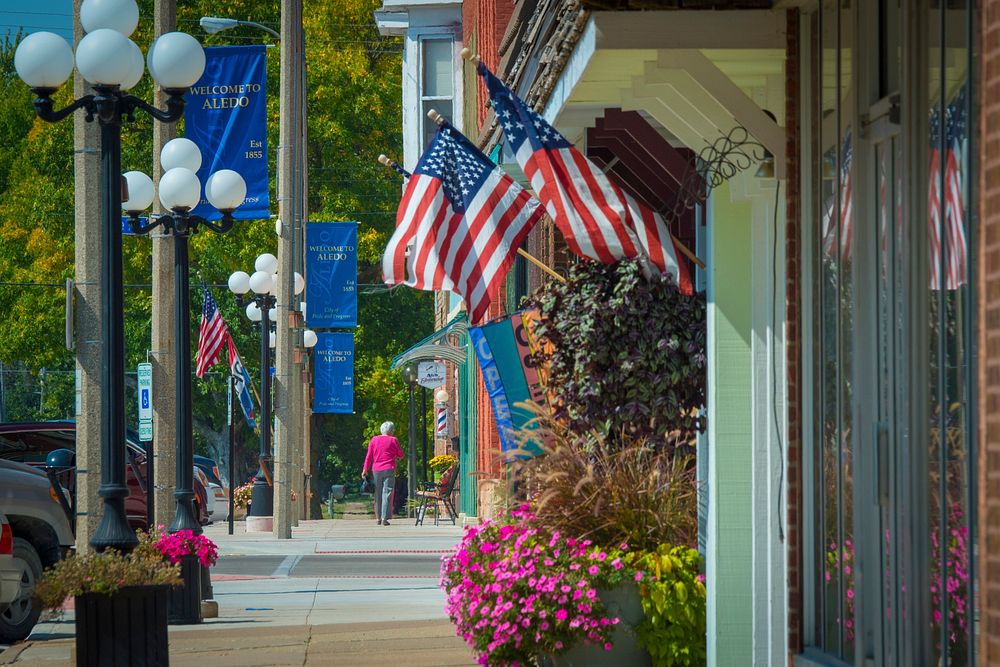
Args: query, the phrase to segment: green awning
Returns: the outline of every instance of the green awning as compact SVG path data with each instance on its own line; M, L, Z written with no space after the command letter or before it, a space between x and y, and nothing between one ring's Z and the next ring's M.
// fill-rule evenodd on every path
M459 364L465 362L467 358L467 354L465 346L468 339L467 332L467 314L463 311L445 325L398 355L394 356L390 369L394 370L410 362L441 360L449 361ZM448 335L458 335L462 341L460 345L454 345L447 343Z

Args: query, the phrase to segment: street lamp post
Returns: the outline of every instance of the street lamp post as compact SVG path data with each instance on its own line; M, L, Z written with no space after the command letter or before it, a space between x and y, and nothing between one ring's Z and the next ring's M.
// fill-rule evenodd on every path
M37 96L33 103L38 116L49 122L59 122L81 108L90 122L96 118L101 127L101 180L102 226L101 230L102 362L101 483L98 493L105 503L102 519L90 542L98 550L131 550L138 542L125 517L124 500L128 493L124 478L126 443L124 385L125 364L121 204L122 200L121 127L140 111L161 122L175 122L183 114L185 90L199 79L206 65L203 49L194 37L178 32L164 34L151 45L147 58L150 74L168 96L165 111L127 93L143 77L145 66L140 48L128 38L137 26L139 14L135 0L86 0L80 8L80 21L87 33L78 43L75 55L64 38L49 32L36 32L23 39L15 54L15 67L19 76ZM64 84L75 66L83 78L92 85L94 92L75 100L63 109L55 110L52 95Z
M271 472L271 419L270 348L275 346L275 333L270 331L270 323L277 320L276 302L278 259L270 253L263 253L255 259L255 272L251 275L241 271L233 272L228 281L229 288L235 295L244 295L251 291L255 294L245 310L250 321L261 323L260 368L261 433L260 438L259 469L255 477L248 520L248 532L254 523L253 530L266 532L271 530L265 518L273 517L273 507L274 501ZM296 295L304 289L304 280L296 272L294 279Z
M233 212L244 202L247 189L244 179L235 171L224 169L215 172L206 180L205 191L208 202L222 213L222 219L216 222L191 213L201 199L201 185L196 174L201 165L202 157L197 145L188 139L178 138L166 143L159 158L165 172L159 183L159 196L161 203L171 214L158 217L145 224L140 223L140 214L151 205L153 197L153 181L142 172L132 171L125 174L130 198L121 205L129 216L132 230L137 234L146 234L161 226L174 238L175 331L177 347L175 358L176 394L176 472L177 486L175 490L176 509L170 532L186 530L199 534L202 530L194 511L193 466L193 434L191 360L189 265L189 238L201 226L219 234L227 233L234 224Z
M414 389L418 377L417 368L412 364L407 364L403 371L403 377L408 386L408 400L409 414L408 437L408 499L415 499L416 483L415 477L416 473L416 419L414 401Z

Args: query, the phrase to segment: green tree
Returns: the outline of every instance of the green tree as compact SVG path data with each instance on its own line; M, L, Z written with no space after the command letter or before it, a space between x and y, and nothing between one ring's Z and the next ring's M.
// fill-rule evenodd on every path
M392 231L401 185L397 177L376 163L379 152L399 154L401 143L401 40L379 36L372 17L378 1L348 0L310 8L304 21L307 42L309 207L311 220L354 220L360 222L359 326L356 332L356 415L315 417L314 458L320 458L329 481L354 478L364 452L362 444L386 418L400 424L402 442L406 442L406 390L398 373L387 371L392 357L430 332L433 322L431 294L405 289L389 291L382 286L379 256ZM72 378L73 356L63 345L65 279L74 276L72 122L50 124L34 118L30 93L13 71L14 38L0 44L0 141L5 148L0 154L0 305L10 324L0 329L0 364L22 371L25 397L39 384L43 368L50 386L56 376ZM223 286L230 272L250 267L257 253L277 251L272 221L241 222L230 233L221 236L203 232L192 238L192 337L196 341L202 300L200 282L210 285L251 376L257 383L259 332L244 318L243 307ZM150 240L137 236L124 242L127 368L146 359L151 333ZM196 450L218 457L225 442L226 372L221 366L193 385ZM201 35L198 18L219 13L217 2L198 0L178 7L178 28L200 37L206 46L275 41L253 28L240 28L213 36ZM123 130L122 170L152 170L152 120L142 113ZM279 57L276 49L268 54L268 135L272 201L276 201L274 179L279 127ZM34 414L29 408L33 400L19 401L19 420L72 415L72 393L63 379ZM229 0L225 15L279 27L279 0ZM152 0L139 0L141 19L133 40L145 47L152 39ZM253 462L257 436L245 428L240 431L247 466ZM151 100L152 82L147 75L133 93ZM68 86L56 94L59 106L71 100ZM135 420L135 403L129 406L129 420Z

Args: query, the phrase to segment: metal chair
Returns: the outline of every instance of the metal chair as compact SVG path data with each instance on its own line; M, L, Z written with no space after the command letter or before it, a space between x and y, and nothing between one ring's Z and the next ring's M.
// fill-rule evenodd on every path
M433 525L438 525L439 519L439 507L442 502L453 525L457 525L457 513L452 498L456 482L459 476L458 466L457 464L444 473L440 482L423 482L424 488L415 492L416 496L421 500L417 508L415 525L423 525L425 514L429 505L433 504L435 516Z

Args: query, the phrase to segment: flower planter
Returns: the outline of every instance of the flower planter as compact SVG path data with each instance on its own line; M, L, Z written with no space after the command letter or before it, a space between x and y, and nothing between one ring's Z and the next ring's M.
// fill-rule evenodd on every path
M126 587L111 595L89 593L75 598L76 633L76 663L78 667L98 667L108 665L128 665L165 666L169 664L167 633L167 586Z
M181 556L180 564L182 577L185 582L194 582L193 586L185 586L171 587L169 595L169 624L196 624L202 622L201 608L202 590L202 567L196 556L192 555Z
M620 621L615 627L611 640L613 647L611 651L607 651L601 646L579 642L566 651L556 655L548 656L548 664L554 667L614 667L626 665L630 667L645 667L652 664L650 653L639 644L635 630L645 619L638 587L635 583L626 583L609 590L598 589L598 595L610 615L618 617Z

